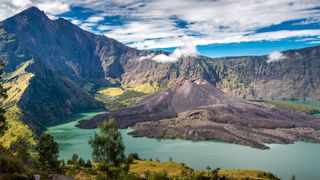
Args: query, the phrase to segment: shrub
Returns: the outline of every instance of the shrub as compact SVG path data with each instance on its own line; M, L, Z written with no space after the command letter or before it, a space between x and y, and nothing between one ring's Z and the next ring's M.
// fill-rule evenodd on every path
M127 163L131 164L133 161L134 160L140 160L140 159L137 153L130 153L127 158Z
M93 167L92 166L92 164L90 160L86 160L88 161L85 163L84 167L89 168Z
M15 157L10 155L0 155L0 174L2 174L9 173L7 174L21 173L25 171L25 169L21 161Z
M166 171L160 172L152 172L148 171L146 172L145 173L145 178L148 180L168 180L170 179Z

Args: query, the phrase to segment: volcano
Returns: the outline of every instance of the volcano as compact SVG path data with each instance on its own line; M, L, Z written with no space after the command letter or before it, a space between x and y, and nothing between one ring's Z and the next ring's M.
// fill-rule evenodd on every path
M320 128L320 120L313 117L313 116L268 104L246 101L227 95L218 89L214 85L203 79L186 79L184 78L179 80L167 89L146 97L131 107L113 111L99 115L93 119L88 121L81 121L77 126L81 128L94 128L101 122L109 118L114 118L120 128L134 127L134 131L130 133L135 136L142 136L162 138L180 138L198 140L206 140L211 139L218 140L240 144L262 149L268 149L267 143L292 143L297 140L316 142L320 142L320 136L317 132Z
M277 62L268 63L268 56L250 56L211 58L203 56L185 56L172 63L162 63L154 61L151 57L162 54L169 55L167 52L135 49L127 46L112 38L87 32L65 19L61 18L52 20L42 11L35 7L31 7L21 12L0 22L0 57L5 63L3 82L9 97L5 100L4 105L7 111L13 114L9 121L16 121L29 127L39 135L50 125L66 122L73 114L91 109L104 108L104 104L93 97L101 90L111 87L138 87L142 85L155 83L164 89L169 84L176 86L182 78L199 79L205 79L216 86L226 94L245 99L306 99L320 99L320 46L285 51L281 52L285 58ZM180 112L197 107L217 104L217 101L206 97L199 99L200 92L190 93L186 100L180 101L177 90L177 96L172 95L168 97L162 92L156 94L153 98L161 96L167 100L156 102L146 103L142 101L130 108L109 113L119 118L121 127L134 126L137 122L148 121L155 121L168 118L178 117ZM16 137L21 135L11 127ZM222 98L221 104L226 103L227 99ZM191 89L200 89L191 84ZM219 99L217 94L214 99ZM170 91L166 93L176 93ZM170 103L170 107L165 106Z

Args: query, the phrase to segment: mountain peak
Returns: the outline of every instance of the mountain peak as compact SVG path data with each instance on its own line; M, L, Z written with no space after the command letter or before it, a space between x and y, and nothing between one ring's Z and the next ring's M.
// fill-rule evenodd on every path
M44 11L42 11L37 7L33 6L31 7L30 7L26 9L23 11L21 12L39 12L37 13L41 12L40 13Z
M28 19L31 22L37 22L37 20L47 20L49 19L45 13L45 12L36 7L31 7L27 9L3 21L4 22L9 22L13 20L16 21L17 25L21 25L25 24L24 21L25 23Z
M44 11L43 11L36 7L33 6L25 10L20 13L19 12L16 16L22 15L27 16L34 16L43 17L47 17Z

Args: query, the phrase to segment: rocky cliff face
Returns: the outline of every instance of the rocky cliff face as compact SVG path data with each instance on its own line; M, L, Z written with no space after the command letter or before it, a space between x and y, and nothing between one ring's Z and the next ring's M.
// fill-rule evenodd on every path
M273 62L267 63L268 56L254 56L227 58L221 58L191 57L184 57L175 63L167 64L163 64L157 63L151 60L137 61L129 63L126 67L122 78L123 84L132 85L142 83L142 81L156 81L160 84L166 81L174 82L177 78L182 77L204 78L214 84L220 89L226 93L235 96L248 99L261 98L294 98L298 99L311 98L320 98L320 46L282 52L285 58L277 62Z
M179 78L185 77L194 78L204 78L210 81L215 82L217 78L215 76L215 71L210 66L207 61L211 59L204 57L198 56L200 57L187 57L181 58L178 62L174 63L159 63L154 61L150 59L132 61L128 62L124 68L126 72L122 76L122 83L126 85L133 86L137 84L141 84L147 81L159 82L160 85L168 81L173 83Z
M217 82L220 89L230 94L241 97L252 98L295 98L299 99L310 98L320 98L320 46L316 47L313 47L296 50L287 51L283 52L284 59L277 62L273 62L267 63L268 57L264 56L214 59L211 63L219 78Z

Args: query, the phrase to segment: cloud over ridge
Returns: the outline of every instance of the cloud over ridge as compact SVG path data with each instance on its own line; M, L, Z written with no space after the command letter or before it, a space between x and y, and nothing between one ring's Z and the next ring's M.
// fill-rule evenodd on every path
M267 63L278 62L282 60L286 59L286 57L282 52L276 51L274 51L268 55Z
M138 60L152 60L161 63L172 63L177 62L180 58L189 57L194 57L198 56L198 52L196 46L189 42L184 42L184 45L175 49L172 53L168 54L160 53L162 54L156 54L152 53L145 56L140 57Z

